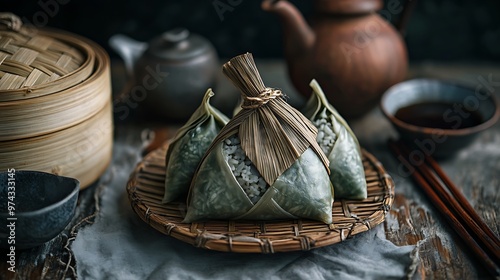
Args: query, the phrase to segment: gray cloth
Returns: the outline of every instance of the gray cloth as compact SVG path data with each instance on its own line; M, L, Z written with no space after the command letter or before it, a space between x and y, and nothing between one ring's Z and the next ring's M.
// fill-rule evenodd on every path
M224 253L200 249L159 233L140 220L132 210L128 200L125 188L130 173L140 159L139 154L140 148L116 141L112 166L101 180L111 182L104 188L101 199L101 209L95 223L80 230L72 246L77 262L77 271L80 279L266 279L397 279L408 278L415 266L414 246L398 247L386 240L382 225L338 244L305 252L278 253L269 255Z

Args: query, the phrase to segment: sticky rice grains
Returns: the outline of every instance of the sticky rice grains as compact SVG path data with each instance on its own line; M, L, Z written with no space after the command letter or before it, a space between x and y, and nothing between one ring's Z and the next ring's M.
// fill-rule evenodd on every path
M222 149L227 162L237 181L243 189L254 205L256 204L266 191L269 186L267 184L253 164L251 162L241 147L239 138L235 134L224 141Z

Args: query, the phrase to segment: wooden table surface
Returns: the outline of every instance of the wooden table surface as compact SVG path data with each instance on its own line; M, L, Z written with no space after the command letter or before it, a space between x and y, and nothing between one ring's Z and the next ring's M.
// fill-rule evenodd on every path
M488 277L481 264L463 244L460 239L446 223L444 219L410 178L398 172L398 163L389 151L386 143L388 138L397 136L395 131L384 118L379 109L375 109L361 119L349 122L358 137L362 146L377 157L393 177L396 184L396 195L394 204L383 225L388 239L398 245L417 245L420 263L414 278L419 279L484 279ZM452 158L438 161L479 214L498 236L500 230L499 215L500 195L498 191L500 184L500 122L495 126L481 134L475 142ZM100 180L80 193L79 202L76 215L64 232L51 241L40 247L17 252L16 273L7 272L6 251L1 251L0 264L0 279L75 279L77 260L73 257L70 247L80 228L92 225L99 207L100 187L107 179L105 175ZM431 77L461 81L474 86L487 81L494 90L496 95L500 98L500 67L474 64L444 64L423 63L411 66L410 77ZM156 131L155 140L147 149L151 150L173 135L178 125L166 124L137 112L133 112L124 118L115 114L115 142L129 143L140 148L143 131ZM303 100L296 94L287 79L284 63L278 61L256 61L266 85L282 88L290 97L290 103L296 106L303 104ZM123 68L120 63L113 63L112 69L114 90L117 94L124 80ZM236 92L222 77L215 92L221 96L237 96ZM216 105L229 109L234 106L231 102L225 105L225 100L218 98Z

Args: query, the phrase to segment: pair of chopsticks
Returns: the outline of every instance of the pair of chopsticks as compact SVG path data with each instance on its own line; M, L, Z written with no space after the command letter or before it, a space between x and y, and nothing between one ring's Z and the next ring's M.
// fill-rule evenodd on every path
M419 151L419 156L424 156L418 160L411 160L412 153L408 147L401 141L396 142L389 139L389 146L398 159L405 165L414 168L411 174L414 179L426 194L432 203L444 216L448 221L453 229L454 229L476 256L480 258L480 262L485 265L491 275L495 277L500 277L500 240L482 220L458 189L431 156ZM411 164L415 162L420 164Z

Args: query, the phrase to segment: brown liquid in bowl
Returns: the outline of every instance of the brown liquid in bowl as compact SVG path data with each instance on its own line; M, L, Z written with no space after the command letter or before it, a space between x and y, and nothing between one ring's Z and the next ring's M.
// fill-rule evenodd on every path
M406 123L421 127L437 128L444 129L460 129L472 127L482 123L483 119L478 112L469 110L461 104L457 103L458 104L439 102L426 102L424 103L417 103L400 109L396 112L395 117Z

